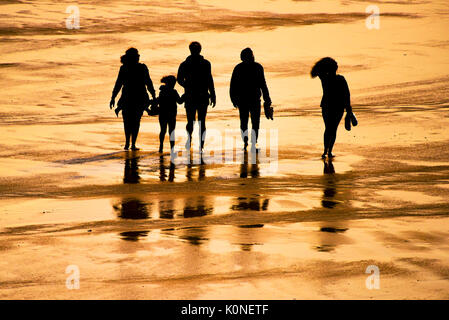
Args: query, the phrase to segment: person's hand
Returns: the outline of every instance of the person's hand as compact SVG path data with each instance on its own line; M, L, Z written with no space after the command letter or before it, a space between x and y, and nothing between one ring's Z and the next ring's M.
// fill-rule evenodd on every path
M110 109L112 109L115 105L115 99L113 98L111 98L110 103Z
M213 108L215 107L216 103L216 98L214 94L213 96L211 96L210 100L210 104L212 107Z

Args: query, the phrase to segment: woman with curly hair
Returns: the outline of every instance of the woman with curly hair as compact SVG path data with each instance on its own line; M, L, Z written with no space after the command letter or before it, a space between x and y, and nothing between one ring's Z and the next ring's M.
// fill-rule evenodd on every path
M311 71L312 78L319 77L321 81L323 90L323 94L321 102L322 114L325 126L324 137L324 151L322 155L323 160L327 154L329 158L333 158L334 156L332 152L336 137L338 126L346 109L347 115L352 115L352 110L350 102L350 92L345 78L341 75L337 74L338 65L336 61L329 57L325 57L316 62Z

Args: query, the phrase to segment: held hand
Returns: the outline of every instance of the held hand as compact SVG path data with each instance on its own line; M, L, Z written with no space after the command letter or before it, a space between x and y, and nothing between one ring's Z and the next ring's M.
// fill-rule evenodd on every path
M110 103L110 109L112 109L115 105L115 99L113 98L111 98Z

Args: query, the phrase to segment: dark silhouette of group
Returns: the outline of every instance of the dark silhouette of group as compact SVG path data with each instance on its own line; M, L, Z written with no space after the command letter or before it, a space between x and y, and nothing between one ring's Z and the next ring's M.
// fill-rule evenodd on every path
M121 59L122 64L111 97L110 108L115 107L115 99L121 89L122 93L115 110L117 116L122 110L125 136L125 144L124 149L139 150L136 145L142 115L145 109L150 116L158 114L160 126L159 144L159 153L163 152L164 139L168 129L171 151L175 144L175 133L177 110L177 104L185 104L187 119L186 129L188 136L186 144L186 148L189 152L191 148L191 141L195 120L199 126L199 152L203 151L206 135L206 118L208 107L215 107L216 101L214 82L211 69L211 63L201 55L201 46L199 42L192 42L189 46L190 54L180 65L176 77L172 75L165 76L160 80L163 84L157 97L146 65L139 62L139 54L137 49L133 48L128 49ZM256 152L261 112L261 98L263 98L265 116L269 119L273 119L273 111L271 99L265 78L263 66L255 61L253 51L249 48L245 48L240 55L242 62L236 65L233 71L230 83L230 96L233 106L239 110L241 134L245 151L249 145L248 122L250 118L252 124L251 137L251 150ZM323 90L323 96L321 102L322 114L325 126L324 137L324 150L322 157L333 157L332 151L336 138L337 129L345 109L347 113L346 129L350 130L350 125L357 125L357 121L352 112L349 88L344 77L336 73L338 66L336 61L331 58L327 57L318 61L312 68L311 76L320 78ZM177 81L184 89L184 93L180 96L174 87ZM149 98L148 91L153 98Z

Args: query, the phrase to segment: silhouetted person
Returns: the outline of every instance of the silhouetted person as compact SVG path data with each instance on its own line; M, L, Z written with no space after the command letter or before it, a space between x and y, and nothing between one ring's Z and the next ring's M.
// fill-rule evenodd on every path
M167 129L167 125L169 130L169 135L171 150L174 151L175 139L174 132L176 125L177 108L177 104L183 103L183 98L180 97L178 93L174 88L176 83L176 77L171 75L170 76L166 76L161 79L161 83L164 83L164 85L160 86L160 91L158 99L159 109L159 115L160 133L159 138L160 140L159 153L163 153L163 144Z
M252 50L249 48L243 49L240 56L242 61L234 68L230 85L230 96L234 107L239 109L240 119L240 125L242 137L245 150L248 145L248 123L249 117L251 114L252 132L251 139L253 150L255 150L257 141L260 121L261 105L261 96L263 96L265 107L271 107L271 101L265 79L263 66L256 62Z
M311 75L314 79L317 75L321 81L323 90L323 94L321 102L322 114L325 125L324 140L324 151L321 158L326 158L326 154L330 158L334 157L332 152L336 137L338 126L346 109L347 114L352 114L352 110L350 102L350 92L345 78L341 75L337 75L338 64L334 59L327 57L318 61L313 67L311 71Z
M114 107L115 103L115 98L122 88L122 93L117 105L121 108L124 125L125 137L126 141L124 147L125 151L129 149L130 139L131 141L131 150L139 150L136 146L136 142L139 131L141 117L145 109L149 106L150 102L147 89L155 100L155 91L146 65L139 62L139 57L138 50L130 47L122 58L123 64L120 69L112 94L110 104L110 108Z
M114 111L115 111L117 118L120 112L123 108L123 104L118 104ZM129 60L126 54L124 55L122 55L120 60L123 66L124 65L129 61L127 60ZM151 111L150 112L149 106L144 106L144 110L150 115Z
M210 62L200 55L201 49L200 43L196 42L192 42L189 46L191 54L185 61L181 63L178 70L177 79L178 83L185 89L185 105L187 117L187 123L186 128L188 135L188 140L185 147L190 150L193 128L197 112L200 129L200 152L204 146L206 127L205 123L207 111L209 103L213 108L216 103L216 97Z

